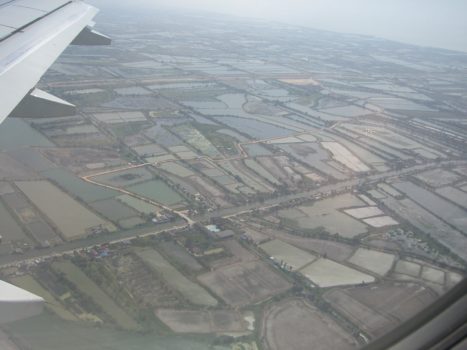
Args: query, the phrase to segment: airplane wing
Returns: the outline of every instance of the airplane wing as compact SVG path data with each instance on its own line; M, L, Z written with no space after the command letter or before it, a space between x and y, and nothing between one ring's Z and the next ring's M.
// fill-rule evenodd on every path
M0 324L5 323L13 322L21 319L30 317L35 315L41 313L43 309L44 299L31 293L0 280Z
M92 29L92 19L97 14L97 9L81 1L59 0L0 0L0 123L12 113L16 116L23 117L58 116L72 112L74 106L34 88L42 76L69 44L100 45L110 44L110 39Z
M68 115L74 111L74 106L56 97L34 88L42 76L69 44L86 45L110 45L110 39L92 29L93 24L92 19L97 14L97 9L81 1L73 0L0 0L0 124L9 116L30 117L38 117ZM10 322L37 314L43 309L44 299L0 280L0 323Z

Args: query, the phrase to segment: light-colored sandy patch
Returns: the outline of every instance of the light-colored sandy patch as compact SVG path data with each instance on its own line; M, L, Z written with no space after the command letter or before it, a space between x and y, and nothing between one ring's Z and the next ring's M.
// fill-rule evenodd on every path
M445 272L441 270L436 269L426 266L424 266L422 270L421 276L424 280L435 283L440 284L444 284L445 280Z
M370 170L370 168L352 153L346 148L340 144L336 142L321 142L322 147L331 152L333 158L338 162L344 165L353 171L358 172L366 172Z
M362 194L362 195L357 196L367 204L370 206L376 206L376 203L367 196Z
M344 212L353 217L359 219L367 218L377 216L379 216L385 214L377 207L372 206L374 207L370 207L356 208L344 210Z
M365 269L373 272L382 276L386 275L393 265L395 259L395 255L373 250L366 249L360 247L348 261L353 264L361 267Z
M270 257L274 258L276 262L285 264L286 268L291 267L294 271L301 268L315 260L317 260L315 256L305 251L295 247L291 245L280 240L275 239L268 242L261 244L260 248L266 252Z
M364 283L371 283L375 281L374 277L328 259L321 258L303 269L300 272L312 282L320 287L329 287L347 285L352 285Z
M389 226L394 226L399 224L398 222L391 217L387 216L382 216L378 217L375 217L362 220L367 224L373 227L378 228Z
M318 139L314 136L310 134L301 134L303 135L299 135L296 137L306 142L316 142L317 140Z
M285 144L296 143L300 143L305 142L299 138L295 137L286 137L284 138L274 139L266 141L265 143L268 144Z
M421 265L411 262L403 260L401 260L396 263L395 270L395 272L398 273L407 275L415 277L419 277L421 269Z
M288 84L300 86L306 86L311 85L316 86L321 84L316 80L310 77L311 78L306 78L298 79L300 78L295 79L291 78L292 79L280 79L281 82Z

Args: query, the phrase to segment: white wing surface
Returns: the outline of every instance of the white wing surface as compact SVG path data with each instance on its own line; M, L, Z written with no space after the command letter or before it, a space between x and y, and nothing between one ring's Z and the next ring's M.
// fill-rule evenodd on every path
M111 41L88 27L93 24L92 19L97 14L97 9L81 1L57 0L0 0L0 123L11 114L24 98L28 96L41 77L70 43L74 42L78 44L107 44ZM44 104L42 100L37 99L37 91L25 104L29 106L35 102ZM22 107L22 116L35 117ZM51 114L57 114L51 109Z

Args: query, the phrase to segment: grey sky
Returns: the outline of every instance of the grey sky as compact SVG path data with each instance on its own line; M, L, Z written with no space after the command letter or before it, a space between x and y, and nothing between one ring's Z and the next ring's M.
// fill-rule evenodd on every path
M467 51L467 0L461 0L168 0L134 0L123 2L133 5L137 3L156 8L160 6L168 6L191 10L196 9L242 16L268 19L308 26L314 28L349 33L365 34L426 46L430 46Z

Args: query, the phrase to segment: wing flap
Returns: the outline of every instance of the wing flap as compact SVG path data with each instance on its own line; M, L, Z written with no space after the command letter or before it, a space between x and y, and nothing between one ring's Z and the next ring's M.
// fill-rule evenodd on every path
M70 0L44 0L40 1L36 0L19 0L14 3L18 6L22 6L25 7L32 8L48 12L52 11L70 2Z
M20 7L12 5L8 5L1 8L0 13L0 24L4 26L9 27L16 29L20 28L32 22L45 15L47 15L45 11L29 8Z

